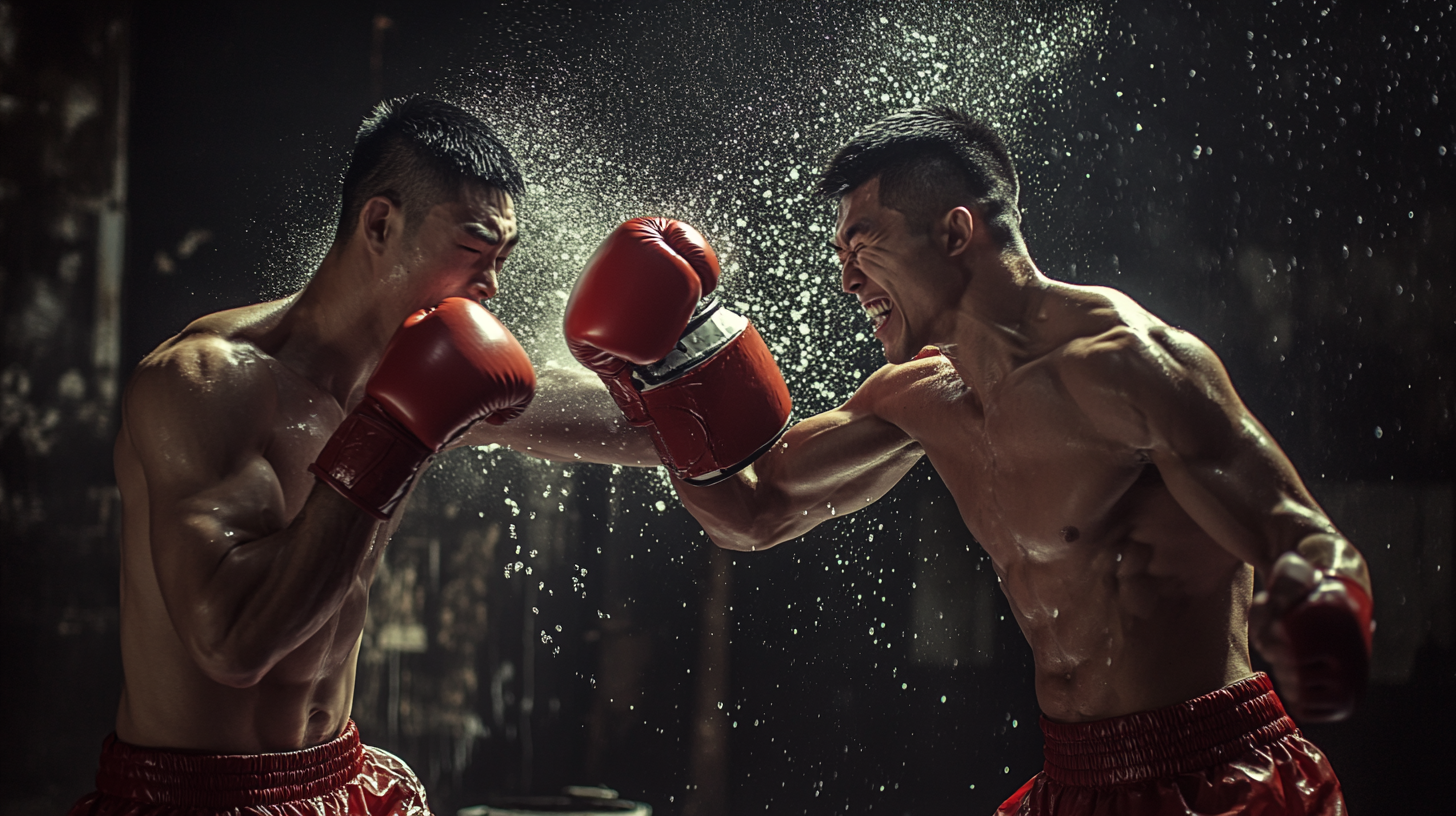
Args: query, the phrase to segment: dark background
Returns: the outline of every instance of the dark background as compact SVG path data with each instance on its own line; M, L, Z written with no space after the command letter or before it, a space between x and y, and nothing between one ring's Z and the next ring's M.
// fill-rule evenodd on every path
M1305 730L1332 758L1354 813L1423 811L1444 802L1456 677L1452 606L1452 280L1456 211L1452 4L1319 2L1063 3L285 3L179 4L0 1L0 602L3 609L0 814L54 814L86 791L119 694L115 491L108 458L118 390L140 356L199 314L294 290L326 250L352 130L379 97L435 92L485 116L518 152L532 185L520 208L524 239L493 305L543 365L565 359L557 328L564 295L584 259L616 221L642 214L676 214L702 227L725 257L727 295L753 316L781 359L801 417L837 405L883 358L839 288L827 248L832 209L806 197L814 169L857 128L899 107L929 100L974 109L1004 131L1021 168L1026 238L1049 276L1118 287L1215 347L1249 406L1279 439L1327 511L1369 558L1377 599L1374 685L1351 721ZM989 812L1041 764L1029 654L986 563L931 468L921 464L882 503L767 553L730 556L711 548L658 473L536 463L487 448L448 456L425 478L374 588L354 711L366 740L401 754L424 779L440 814L499 793L555 791L565 784L606 783L664 813Z

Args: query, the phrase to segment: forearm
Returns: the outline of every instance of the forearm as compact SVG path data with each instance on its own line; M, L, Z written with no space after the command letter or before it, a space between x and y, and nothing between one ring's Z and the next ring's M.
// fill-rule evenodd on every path
M1314 567L1328 574L1340 575L1358 581L1367 593L1373 595L1367 567L1363 557L1351 542L1336 533L1318 532L1303 537L1294 550Z
M189 633L190 648L202 669L219 682L239 687L255 685L277 662L316 634L338 611L352 589L359 583L382 525L330 488L318 482L293 523L274 533L229 549L205 582L192 624L178 629Z
M788 496L768 485L762 485L755 470L751 466L728 479L710 486L693 485L674 477L672 481L684 506L702 526L712 541L719 547L745 552L766 549L805 533L819 522L817 518L811 523L806 515L796 521Z
M792 432L754 465L728 481L704 488L674 480L681 501L719 547L742 551L762 550L801 536L823 523L867 506L885 495L922 456L921 448L903 435L867 449L844 439L841 445L831 438Z
M1356 547L1342 535L1299 483L1284 482L1273 502L1275 510L1257 517L1260 523L1252 524L1258 559L1249 559L1267 579L1273 575L1275 563L1287 553L1296 553L1317 570L1355 580L1369 593L1370 581L1364 560Z
M498 444L528 456L553 461L610 464L639 467L655 467L661 463L647 428L633 426L628 422L597 376L585 370L546 366L538 374L537 396L521 416L500 427L477 422L456 445Z
M1316 567L1355 567L1360 556L1321 510L1274 442L1266 437L1256 445L1248 445L1228 456L1195 459L1154 454L1154 460L1174 496L1199 525L1226 549L1268 576L1278 558L1291 551L1316 556Z
M575 416L546 417L540 414L528 419L524 417L505 432L494 436L492 442L530 457L551 461L618 465L632 467L656 467L662 463L647 429L630 425L619 413L615 417Z

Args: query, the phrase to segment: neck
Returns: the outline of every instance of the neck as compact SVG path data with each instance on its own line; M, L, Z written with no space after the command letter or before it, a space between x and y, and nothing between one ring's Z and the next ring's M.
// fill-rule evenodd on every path
M388 271L379 269L378 260L353 240L346 244L332 247L307 285L296 294L280 327L283 340L275 356L334 397L347 410L362 397L363 387L394 332L411 312Z
M969 273L968 282L954 311L955 319L949 341L937 344L941 351L952 363L964 381L981 394L988 394L1031 354L1051 281L1043 276L1026 255L998 254L985 260Z

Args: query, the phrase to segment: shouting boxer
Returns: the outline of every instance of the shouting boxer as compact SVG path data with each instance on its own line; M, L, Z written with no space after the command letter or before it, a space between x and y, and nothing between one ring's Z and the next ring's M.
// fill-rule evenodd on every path
M594 379L582 372L548 375L532 410L537 376L519 343L479 302L497 293L497 277L518 240L513 201L523 193L522 177L510 153L485 124L451 104L419 98L381 105L362 126L344 183L342 213L333 245L307 286L285 299L204 316L144 358L127 387L114 459L123 503L121 631L125 681L114 734L104 744L96 791L76 804L71 814L269 814L427 814L426 794L406 764L384 751L363 747L350 715L357 658L371 580L416 479L437 452L456 446L503 443L548 459L655 463L649 436L626 425Z
M836 238L844 292L858 299L890 364L873 373L841 407L798 423L751 465L708 487L679 481L679 496L719 546L742 551L767 549L882 497L922 456L928 455L955 498L965 524L989 554L1017 621L1032 648L1047 756L1044 769L1001 806L1002 814L1344 813L1339 783L1323 755L1299 733L1266 675L1252 671L1247 639L1269 660L1292 715L1312 722L1347 716L1368 675L1371 599L1364 559L1322 512L1277 444L1241 402L1216 354L1194 336L1165 324L1118 290L1051 281L1034 266L1020 234L1017 173L1002 139L984 124L946 108L919 108L892 115L853 139L829 163L817 191L839 205ZM656 428L658 447L695 453L716 422L737 418L732 401L715 411L700 411L698 429ZM739 398L755 400L771 378L752 368L738 375ZM639 311L633 320L658 320L656 313Z

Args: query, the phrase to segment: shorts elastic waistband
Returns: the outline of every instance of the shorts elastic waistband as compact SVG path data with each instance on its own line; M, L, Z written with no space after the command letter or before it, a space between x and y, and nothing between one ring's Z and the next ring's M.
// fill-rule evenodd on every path
M341 735L328 743L297 751L251 755L208 754L138 747L119 741L114 734L106 738L96 781L100 793L151 803L209 808L227 808L274 804L315 797L340 788L362 770L365 755L355 724L350 720Z
M1085 723L1056 723L1042 718L1046 777L1061 784L1086 787L1102 787L1197 771L1232 760L1252 748L1270 744L1298 731L1274 691L1268 676L1261 673L1213 692L1166 708Z

